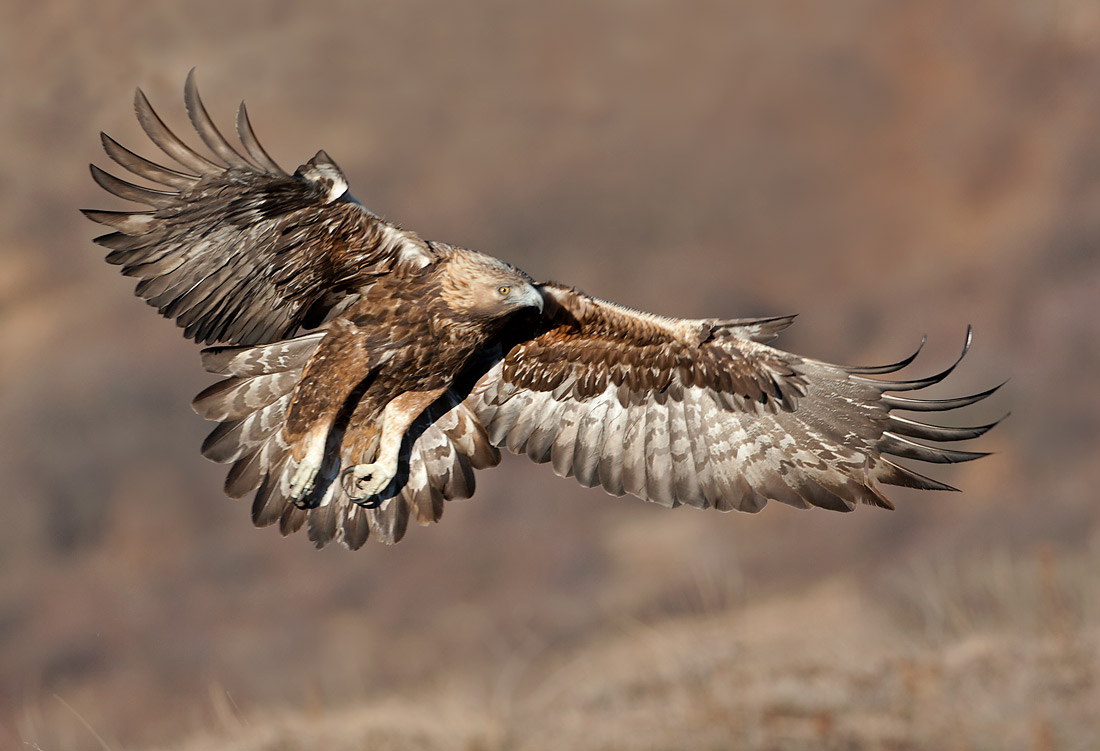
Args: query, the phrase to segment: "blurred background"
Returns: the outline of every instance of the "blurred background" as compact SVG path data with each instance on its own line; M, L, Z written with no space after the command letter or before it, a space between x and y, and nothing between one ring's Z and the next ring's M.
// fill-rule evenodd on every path
M0 135L0 473L5 479L0 545L0 747L57 751L134 748L240 749L889 748L1090 749L1100 737L1100 460L1100 6L1092 0L841 0L837 2L478 2L54 3L8 0L0 11ZM581 488L515 456L479 476L476 499L449 505L440 525L412 529L400 546L314 550L305 537L252 528L247 504L222 497L223 470L198 455L207 426L188 403L208 382L193 345L143 303L90 240L99 233L76 209L122 207L90 182L88 161L107 166L96 136L101 129L148 157L155 153L132 117L132 89L140 85L172 128L196 145L182 110L182 82L193 65L210 112L227 133L241 97L267 150L290 170L322 147L343 167L363 204L422 235L498 255L531 272L637 308L678 316L802 314L778 346L837 363L896 361L930 336L913 373L938 371L958 353L967 323L976 327L973 350L937 396L1010 384L959 420L973 425L1013 415L974 447L997 452L985 460L936 472L962 494L892 491L897 511L803 512L773 504L756 516L659 508Z

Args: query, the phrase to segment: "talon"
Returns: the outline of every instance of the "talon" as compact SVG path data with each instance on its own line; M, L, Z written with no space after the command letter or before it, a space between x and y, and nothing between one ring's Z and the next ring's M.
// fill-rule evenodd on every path
M392 474L387 472L380 464L371 464L355 465L345 470L341 477L343 487L350 500L358 503L383 491L393 478ZM376 503L369 507L375 507L379 504Z
M310 510L319 506L319 502L308 500L312 496L312 492L309 492L298 498L295 498L292 502L294 506L300 510Z
M302 510L308 510L317 507L321 501L315 497L317 470L309 471L302 471L306 468L300 467L290 482L290 494L293 505Z
M295 473L290 480L290 489L292 496L298 499L303 499L309 495L313 488L318 470L319 468L308 462L303 462L297 469Z
M375 495L373 500L351 498L351 501L358 506L365 509L378 509L382 505L384 501L376 496Z

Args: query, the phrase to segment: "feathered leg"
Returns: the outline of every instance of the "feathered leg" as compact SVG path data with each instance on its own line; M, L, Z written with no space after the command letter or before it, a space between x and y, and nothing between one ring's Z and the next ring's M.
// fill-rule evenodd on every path
M397 474L402 443L405 434L417 417L445 391L446 387L432 390L407 392L396 397L389 402L383 411L378 451L374 463L354 465L344 470L341 476L344 489L350 499L359 505L369 508L377 507L378 503L368 501L386 488Z

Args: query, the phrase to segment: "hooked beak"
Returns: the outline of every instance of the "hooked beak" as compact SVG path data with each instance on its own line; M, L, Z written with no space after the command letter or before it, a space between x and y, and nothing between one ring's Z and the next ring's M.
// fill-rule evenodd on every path
M541 314L544 308L544 300L540 291L531 284L527 284L522 294L516 298L517 304L527 307L536 307Z

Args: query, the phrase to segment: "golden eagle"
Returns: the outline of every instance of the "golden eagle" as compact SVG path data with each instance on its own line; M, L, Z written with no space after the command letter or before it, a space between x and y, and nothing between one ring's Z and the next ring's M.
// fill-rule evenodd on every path
M289 175L261 148L242 103L236 123L242 149L229 145L200 101L192 71L184 90L190 120L213 157L203 156L170 132L138 89L136 115L148 137L178 164L169 167L146 160L102 134L102 143L111 160L162 188L139 187L91 166L94 181L116 196L150 207L143 211L84 211L87 217L114 230L96 239L123 273L140 279L135 291L198 342L221 345L202 350L203 367L225 378L194 398L195 411L219 424L201 447L205 457L231 465L224 488L231 498L254 493L252 521L290 533L304 526L318 547L334 539L354 550L372 536L390 544L403 538L410 516L422 524L440 519L445 501L472 496L475 470L497 465L501 446L614 495L630 494L665 505L757 512L770 499L797 506L849 511L858 503L892 508L879 484L941 490L954 488L896 464L896 457L934 463L964 462L985 455L925 444L977 438L993 425L945 428L895 413L947 411L975 403L994 391L935 401L899 395L938 383L953 370L905 382L878 379L909 364L915 356L881 367L841 367L766 346L794 317L684 320L644 313L589 296L563 284L535 282L518 268L478 252L429 241L380 218L351 198L343 171L322 151Z

